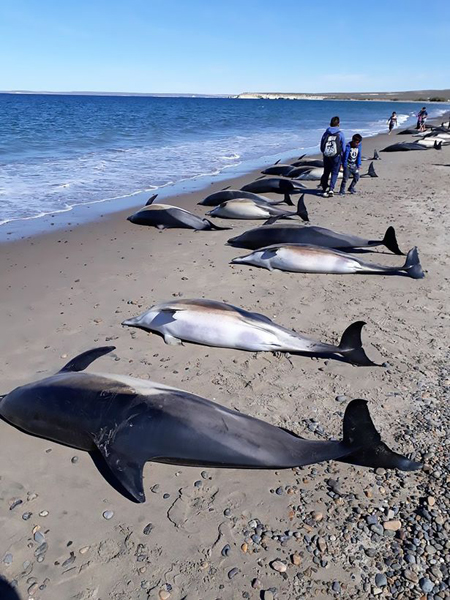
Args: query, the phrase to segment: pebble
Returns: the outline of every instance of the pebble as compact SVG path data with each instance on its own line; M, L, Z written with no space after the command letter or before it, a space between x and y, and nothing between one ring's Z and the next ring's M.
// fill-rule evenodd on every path
M387 584L387 579L385 575L381 573L378 573L375 577L375 583L378 588L381 588L386 586Z
M287 568L287 564L277 559L271 562L270 565L275 571L282 573L286 572Z
M164 589L161 589L159 592L159 599L162 600L167 600L169 599L171 595L170 592Z
M228 573L228 577L229 579L233 579L239 572L239 570L236 566L235 568L232 568Z
M340 583L336 581L334 581L332 585L332 591L336 593L340 593L341 589Z
M258 578L254 578L251 584L253 589L260 589L262 586L261 582Z
M291 555L291 561L295 566L299 566L301 563L301 556L295 553Z
M25 512L26 513L23 513L22 518L24 521L25 519L25 521L30 519L33 513L31 512Z
M143 534L145 535L149 535L153 529L154 527L152 523L148 523L143 530Z
M342 402L347 402L348 398L347 396L343 395L339 395L334 399L338 402L344 403Z
M80 548L79 553L83 555L87 553L89 551L90 547L91 546L87 546Z
M9 510L13 510L15 508L19 505L23 503L24 502L20 499L15 499L15 500L11 502L9 509Z
M383 523L383 526L385 530L392 531L397 531L402 528L400 527L402 526L401 521L397 520L393 520L391 521L387 521Z
M6 565L11 565L13 561L13 555L10 553L6 553L4 557L2 562Z
M36 531L33 536L35 541L39 544L43 544L45 541L45 537L43 533L39 531Z
M114 516L114 512L110 510L107 510L102 513L103 518L107 520L109 520Z
M39 513L40 518L41 517L47 517L49 514L50 513L46 510L44 510Z
M221 555L225 557L227 557L230 555L231 549L229 544L227 544L222 548L221 553Z
M421 588L424 593L431 593L434 587L433 583L426 577L422 577L419 582L419 584Z
M78 456L73 456L71 459L71 463L74 464L76 464L78 462L79 458Z

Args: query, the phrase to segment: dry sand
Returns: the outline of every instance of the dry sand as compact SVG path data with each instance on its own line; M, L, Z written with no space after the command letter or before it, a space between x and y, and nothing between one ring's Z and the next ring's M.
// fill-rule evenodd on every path
M383 154L375 164L379 179L361 179L357 195L324 199L312 194L305 197L312 224L380 239L389 225L395 225L400 246L405 251L417 244L426 278L418 281L405 277L308 275L274 272L229 263L230 259L246 252L225 245L226 239L262 222L232 221L233 231L201 232L153 229L130 224L122 212L91 223L0 246L2 329L0 353L1 392L56 372L71 357L96 345L115 344L118 350L95 363L91 370L130 375L182 388L313 439L317 422L328 437L340 437L344 404L335 397L367 398L376 426L389 446L405 454L439 444L439 422L426 431L420 421L426 397L433 407L440 400L432 390L437 385L448 342L450 168L435 166L450 163L450 146L438 151ZM367 598L373 593L391 597L387 587L376 588L373 575L387 569L381 558L392 540L355 524L366 515L394 506L384 520L418 503L431 476L426 472L377 474L372 470L333 463L280 472L190 468L147 463L144 473L147 502L138 506L121 497L98 473L88 454L22 433L0 421L2 448L0 459L0 573L10 581L17 581L20 598L63 600L171 598L206 599L334 597L340 585L340 597ZM367 354L377 362L388 362L388 368L358 368L340 361L237 351L191 345L167 346L160 336L120 326L121 321L173 296L222 300L269 316L279 323L333 344L355 319L368 321L362 336ZM198 213L207 212L195 203L224 184L171 201ZM363 142L363 155L409 137L381 135ZM268 533L263 546L249 540L251 519L258 519ZM404 260L380 249L366 258L383 264L398 265ZM419 583L404 577L405 599L421 596ZM289 564L285 574L275 571L269 564L277 558ZM37 550L43 541L32 537L37 525L49 546ZM250 175L230 183L237 188L253 179ZM360 548L375 547L375 555L369 558ZM220 554L226 543L230 546L229 557ZM110 521L102 517L103 511L114 511ZM254 577L260 581L261 590L251 587ZM330 477L340 482L336 495ZM289 538L273 539L290 529Z

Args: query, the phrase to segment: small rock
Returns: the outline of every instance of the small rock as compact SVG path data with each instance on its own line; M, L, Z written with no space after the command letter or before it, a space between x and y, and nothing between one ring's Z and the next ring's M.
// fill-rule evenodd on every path
M45 541L45 537L43 533L39 531L36 531L33 536L35 541L39 544L43 544Z
M114 512L110 510L107 510L102 513L103 518L107 520L109 520L114 516Z
M41 517L47 517L49 514L50 513L46 510L44 510L39 513L40 518Z
M13 561L13 555L10 553L6 553L4 557L2 562L6 565L11 565Z
M149 535L153 529L154 527L152 523L148 523L145 527L143 531L144 536L145 535Z
M167 590L163 589L162 588L159 592L159 599L162 600L167 600L170 598L171 594Z
M291 555L291 561L295 566L299 566L301 563L301 556L295 553Z
M248 545L245 541L241 546L241 548L242 552L247 553L248 549Z
M71 463L74 464L76 464L78 462L79 458L78 456L73 456L71 459Z
M229 579L233 579L239 572L239 570L236 566L235 568L232 568L228 573L228 577Z
M12 501L10 505L9 510L12 510L23 502L21 499L16 499Z
M378 588L381 588L386 586L387 584L387 579L385 575L381 573L378 573L375 577L375 583Z
M221 554L222 556L227 557L229 556L231 549L229 544L226 544L222 549Z
M287 568L287 564L279 560L275 560L271 562L270 565L275 571L282 573L286 572Z
M253 589L260 589L262 585L260 580L258 578L254 578L251 584Z
M334 581L332 585L332 591L336 593L340 593L341 589L340 583L336 581Z
M84 546L86 547L82 547L79 551L79 553L83 555L87 553L89 551L90 547L91 546Z
M32 512L25 512L24 514L23 512L22 519L26 521L27 520L29 520L32 515Z
M434 587L433 583L428 578L424 577L422 577L419 582L419 584L421 588L424 593L431 593Z
M393 520L391 521L387 521L383 523L383 526L385 530L392 531L397 531L402 528L400 527L402 526L401 521L397 520Z

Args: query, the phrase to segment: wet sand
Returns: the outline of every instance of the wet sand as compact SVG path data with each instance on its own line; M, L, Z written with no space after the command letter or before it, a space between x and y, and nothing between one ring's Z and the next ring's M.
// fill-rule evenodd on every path
M426 276L424 280L370 275L301 275L228 264L231 259L247 252L225 245L227 239L263 222L215 220L218 224L233 226L233 231L159 230L133 225L126 220L132 208L90 223L0 245L2 332L0 343L1 392L56 372L73 356L96 345L115 344L116 352L97 361L90 370L151 379L201 395L309 438L340 437L345 398L366 398L381 437L395 450L422 458L430 446L437 448L426 464L439 456L443 381L450 382L442 371L448 344L449 251L449 198L450 164L450 146L439 151L386 154L374 164L380 178L362 178L357 195L325 199L316 195L316 182L309 182L305 199L312 224L380 240L389 224L395 227L399 244L404 253L416 244ZM147 463L144 473L147 502L138 506L121 497L98 473L88 454L27 435L0 421L2 448L0 459L0 574L10 581L17 580L20 598L60 600L172 598L181 599L289 598L368 597L372 594L389 596L389 586L376 587L374 578L391 543L405 544L403 539L370 531L365 515L392 510L383 520L401 519L406 539L410 536L402 511L414 511L431 484L438 485L426 471L401 475L333 463L277 472L189 468ZM358 368L339 360L245 352L192 345L166 346L162 337L119 325L157 302L177 297L218 299L266 315L282 325L334 344L348 325L359 319L367 322L362 339L368 355L385 368ZM204 196L228 184L237 188L259 176L259 172L169 200L202 216L209 208L196 205ZM363 156L397 141L410 141L410 136L380 135L363 141ZM404 259L380 247L363 258L387 265L401 265ZM403 576L404 598L420 597L419 571L416 582ZM274 570L270 564L277 558L288 564L286 574ZM248 525L254 518L264 526L258 534ZM38 526L48 547L32 537ZM423 414L436 418L437 423L424 426ZM250 537L269 531L258 544ZM375 547L372 558L360 548ZM101 515L106 510L115 513L109 521ZM445 498L438 497L436 512ZM338 482L337 494L330 479Z

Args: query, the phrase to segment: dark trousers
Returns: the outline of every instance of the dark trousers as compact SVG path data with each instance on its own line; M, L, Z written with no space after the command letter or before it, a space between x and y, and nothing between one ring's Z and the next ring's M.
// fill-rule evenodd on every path
M349 187L349 190L353 190L360 178L359 171L357 167L350 167L348 166L344 168L343 177L341 185L340 192L345 192L346 185L349 178L352 177L352 182Z
M331 180L329 186L330 190L334 190L338 176L341 163L341 155L333 157L328 157L324 156L324 171L321 179L320 184L324 192L325 192L328 186L328 181L331 174Z

